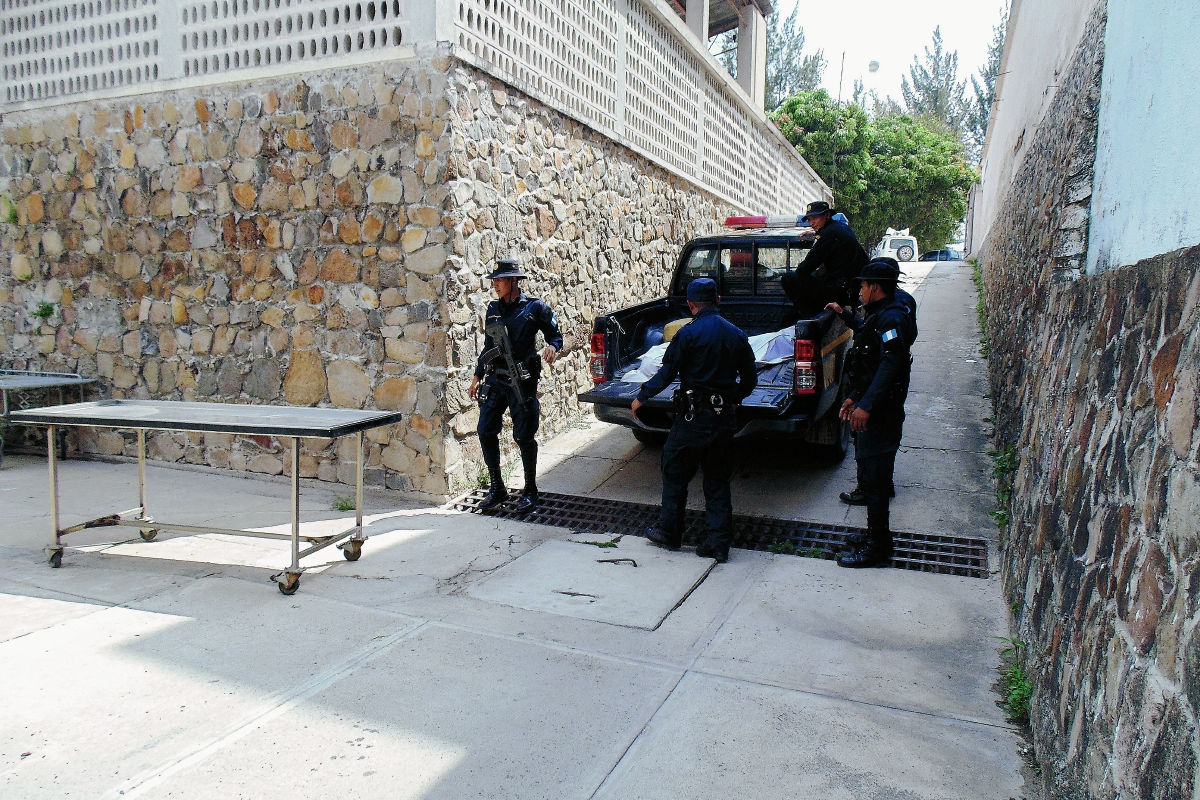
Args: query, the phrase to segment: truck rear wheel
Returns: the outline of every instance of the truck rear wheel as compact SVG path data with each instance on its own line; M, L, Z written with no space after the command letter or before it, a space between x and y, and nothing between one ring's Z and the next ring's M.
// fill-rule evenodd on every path
M652 431L636 428L631 428L634 436L637 441L649 447L661 447L665 444L668 435L666 432Z
M842 462L849 451L852 435L850 423L837 417L838 410L840 406L840 402L829 412L832 418L829 423L836 426L836 440L830 444L810 444L809 446L813 455L820 461L831 464L836 464Z

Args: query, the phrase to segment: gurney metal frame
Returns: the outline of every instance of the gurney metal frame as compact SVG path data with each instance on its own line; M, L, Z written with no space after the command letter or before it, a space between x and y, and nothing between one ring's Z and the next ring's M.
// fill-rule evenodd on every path
M270 577L283 595L296 593L303 570L298 561L335 543L348 561L358 561L364 541L362 520L364 436L366 430L400 421L400 413L352 411L337 409L307 409L167 401L135 401L115 400L50 407L14 413L15 422L47 425L50 502L51 541L46 550L48 564L54 568L61 567L64 549L62 537L84 529L114 526L138 528L143 541L154 541L159 530L173 530L188 533L219 534L291 541L291 562L288 568ZM146 488L146 430L170 430L271 435L291 439L291 534L158 521L149 515ZM139 507L60 528L58 459L54 443L58 427L64 425L133 429L137 432ZM305 437L336 438L351 434L357 434L355 525L337 533L320 536L301 536L299 514L299 465L300 439ZM316 418L298 426L300 417L320 417L323 411L326 417L337 416L336 424L314 425ZM146 419L137 413L106 413L106 408L126 411L167 412L160 419ZM267 417L294 416L293 424L272 426ZM210 420L197 422L186 418L199 407ZM220 418L244 417L237 424ZM263 417L264 422L247 422L246 418ZM301 540L309 546L301 550Z
M24 392L46 389L57 389L59 405L65 404L64 387L78 386L80 403L84 401L84 387L95 382L76 373L64 373L29 370L0 369L0 404L2 404L2 416L0 416L0 466L3 462L4 433L10 422L11 410L10 393L16 394L20 409L30 408L22 396ZM64 459L66 455L66 443L64 435L59 442L60 453Z

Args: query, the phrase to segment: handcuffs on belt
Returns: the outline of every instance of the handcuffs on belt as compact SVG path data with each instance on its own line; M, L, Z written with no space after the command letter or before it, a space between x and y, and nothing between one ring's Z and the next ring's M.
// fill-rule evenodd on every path
M684 421L693 421L696 408L696 400L694 390L684 390L680 388L673 393L672 401L675 413L684 413ZM724 398L719 394L714 394L709 397L709 405L719 417L725 409Z

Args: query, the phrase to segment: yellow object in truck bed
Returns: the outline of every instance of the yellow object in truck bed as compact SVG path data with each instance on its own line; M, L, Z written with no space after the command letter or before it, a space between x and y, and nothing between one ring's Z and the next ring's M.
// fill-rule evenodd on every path
M671 321L666 324L663 332L664 342L670 342L681 328L691 322L692 318L685 318Z

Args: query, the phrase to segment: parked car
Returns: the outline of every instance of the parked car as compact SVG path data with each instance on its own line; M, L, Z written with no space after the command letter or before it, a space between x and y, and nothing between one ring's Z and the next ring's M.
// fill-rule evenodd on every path
M871 254L871 258L888 257L893 258L900 262L907 262L916 260L918 256L918 249L917 240L910 234L909 229L896 230L889 227L883 238Z
M963 255L960 251L952 249L939 249L941 250L929 251L920 255L917 261L959 261L963 260Z
M833 312L825 311L813 319L799 319L779 284L781 275L801 262L815 241L812 230L796 226L796 217L791 217L791 229L730 230L724 234L693 239L682 248L667 297L597 316L591 338L590 370L595 386L577 397L582 402L591 403L599 420L631 428L637 440L653 445L664 442L673 420L672 397L678 381L645 404L636 419L629 410L643 383L656 372L667 343L681 326L691 321L686 300L686 288L693 279L707 277L718 282L721 315L758 341L758 386L740 405L738 438L788 438L808 443L817 456L835 461L844 457L850 438L849 425L837 417L847 392L842 370L853 334ZM775 219L771 218L732 218L726 226L740 225L736 219Z

